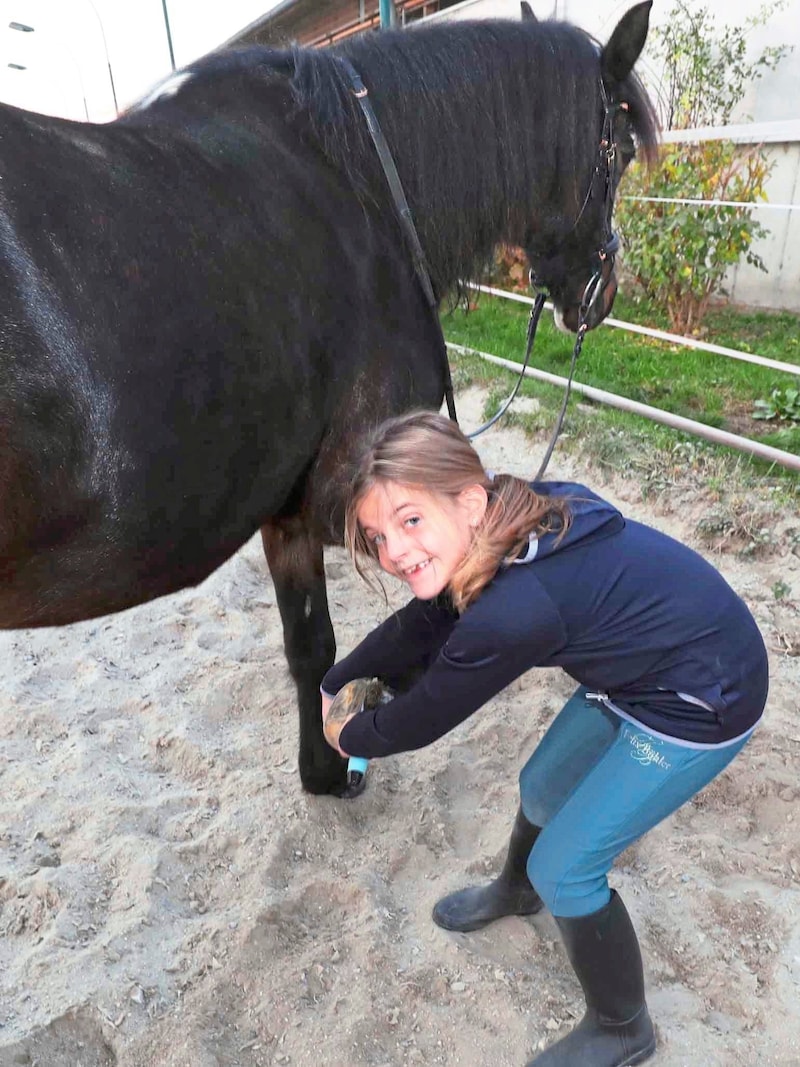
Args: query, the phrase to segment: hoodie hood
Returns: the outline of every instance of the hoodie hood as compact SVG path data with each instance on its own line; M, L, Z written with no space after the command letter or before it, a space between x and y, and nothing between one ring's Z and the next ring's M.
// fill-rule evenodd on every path
M531 534L527 551L512 563L517 564L526 564L556 553L563 553L588 539L599 540L619 532L624 528L624 519L617 509L586 487L577 483L555 482L530 482L531 488L541 497L561 498L568 501L571 514L571 524L563 536L557 531L538 536Z

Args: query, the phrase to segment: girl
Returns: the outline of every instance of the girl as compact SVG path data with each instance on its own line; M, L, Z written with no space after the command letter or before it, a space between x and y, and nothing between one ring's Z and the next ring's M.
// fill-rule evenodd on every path
M336 693L352 679L374 675L400 695L370 711L350 715L333 736L341 753L374 758L426 746L456 726L531 667L559 666L580 683L520 773L520 802L504 868L495 882L448 895L434 906L433 921L448 930L473 931L505 915L532 915L546 905L554 916L586 1000L586 1014L575 1029L532 1061L537 1067L619 1067L644 1061L655 1050L655 1033L645 1004L642 962L635 932L620 896L609 888L607 875L617 855L711 781L745 745L763 711L769 683L763 640L746 606L712 566L685 545L629 519L580 484L525 482L509 475L491 476L456 424L444 417L423 411L391 420L379 428L357 471L347 516L346 537L357 569L370 560L408 585L415 599L368 635L354 651L330 670L323 681L323 719Z

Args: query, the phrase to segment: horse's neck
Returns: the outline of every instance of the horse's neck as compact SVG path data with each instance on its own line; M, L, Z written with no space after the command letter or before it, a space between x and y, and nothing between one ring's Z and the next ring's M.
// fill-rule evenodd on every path
M554 201L568 195L554 179L559 150L558 110L561 104L557 91L530 92L523 107L507 105L520 92L518 83L503 66L505 58L499 48L493 62L490 56L467 78L455 74L459 92L451 91L441 77L433 77L433 90L422 75L408 86L386 83L378 46L366 55L375 109L395 161L434 280L441 294L486 261L498 242L521 243L537 200L546 212L561 208ZM365 152L373 157L370 169L376 177L376 199L386 200L386 180L377 167L375 145L363 138ZM542 132L531 131L532 115ZM360 124L365 118L356 111L353 121ZM359 55L353 54L354 65L359 66Z
M531 188L540 186L543 173L535 160L525 160L524 173L508 142L521 138L522 125L518 117L507 116L502 138L487 128L480 144L473 143L457 123L451 123L444 127L434 108L421 108L416 115L419 131L416 144L409 139L395 137L392 151L407 194L412 216L440 292L452 287L472 270L484 265L499 242L521 244L524 237L522 219L528 216Z

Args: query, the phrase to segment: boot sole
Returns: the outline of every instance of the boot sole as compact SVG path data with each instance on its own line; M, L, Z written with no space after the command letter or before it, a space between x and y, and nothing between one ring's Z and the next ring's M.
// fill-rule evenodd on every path
M652 1042L644 1049L634 1054L633 1058L628 1058L620 1064L620 1067L634 1067L648 1059L653 1055L656 1049L656 1041L654 1037Z
M446 916L437 915L435 908L432 915L434 923L441 928L451 932L471 932L481 929L502 918L513 916L527 917L536 914L542 910L543 904L539 904L529 909L501 913L482 919L468 920L461 922L447 920Z
M616 1062L614 1067L634 1067L648 1059L653 1055L656 1050L656 1040L654 1036L652 1040L647 1047L636 1052L630 1057ZM535 1059L528 1062L526 1067L535 1067L541 1061L538 1055ZM546 1054L547 1050L543 1051L542 1055ZM574 1062L570 1059L570 1063Z

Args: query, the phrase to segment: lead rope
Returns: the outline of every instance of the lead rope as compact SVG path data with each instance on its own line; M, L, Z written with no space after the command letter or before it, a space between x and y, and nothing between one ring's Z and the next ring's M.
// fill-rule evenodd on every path
M471 440L478 436L495 424L505 413L515 398L523 381L532 350L538 324L546 298L545 293L539 289L531 311L528 324L526 349L522 368L511 393L494 416L477 429L465 435Z
M569 400L576 366L582 347L584 337L587 330L586 324L583 320L583 307L572 355L569 374L560 411L544 456L539 468L534 478L537 482L542 479L551 457L556 443L561 431Z

